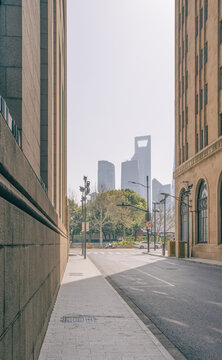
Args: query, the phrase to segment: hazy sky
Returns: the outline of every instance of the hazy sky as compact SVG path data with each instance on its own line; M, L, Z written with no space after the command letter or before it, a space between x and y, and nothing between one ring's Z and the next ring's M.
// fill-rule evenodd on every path
M83 182L83 175L87 175L94 191L97 180L97 160L107 160L113 162L116 168L116 187L120 189L121 179L121 162L131 159L134 152L134 136L151 135L152 153L152 178L156 178L163 183L169 183L172 179L174 148L174 0L68 0L68 189L74 191L79 199L79 187Z

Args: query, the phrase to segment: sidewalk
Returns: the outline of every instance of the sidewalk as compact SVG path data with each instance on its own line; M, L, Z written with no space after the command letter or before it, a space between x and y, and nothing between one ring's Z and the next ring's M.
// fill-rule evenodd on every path
M200 258L193 257L189 258L185 257L186 258L169 257L170 259L174 259L182 261L194 262L195 263L209 265L213 266L222 267L222 261L213 260ZM162 249L158 249L154 251L155 250L151 249L148 255L163 257L162 253ZM166 258L168 258L168 253L166 250ZM148 254L147 252L143 252L147 254Z
M148 359L158 360L173 359L172 357L143 323L105 279L89 259L84 260L80 255L70 257L51 318L45 339L40 354L39 360L137 360Z

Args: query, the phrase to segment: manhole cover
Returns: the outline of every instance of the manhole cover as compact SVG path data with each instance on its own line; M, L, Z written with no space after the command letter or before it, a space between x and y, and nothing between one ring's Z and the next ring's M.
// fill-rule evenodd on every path
M85 322L86 323L94 323L96 321L96 317L92 316L82 315L78 316L66 315L68 316L63 316L60 321L63 323L77 323L75 322L81 323Z

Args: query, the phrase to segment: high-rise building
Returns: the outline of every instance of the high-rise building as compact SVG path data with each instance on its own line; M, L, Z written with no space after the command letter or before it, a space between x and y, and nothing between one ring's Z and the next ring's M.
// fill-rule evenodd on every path
M161 199L163 199L163 195L160 194L162 193L166 193L171 195L171 184L167 184L165 185L161 184L156 178L152 179L152 201L155 202L160 202ZM171 199L169 196L167 199L167 204L171 205Z
M175 7L175 104L175 194L181 201L176 202L176 241L184 240L189 243L192 255L205 258L222 260L222 136L222 9L222 0L207 1L203 0L188 1L182 0L175 0ZM193 186L189 196L190 201L189 222L188 218L187 195L186 191L188 185Z
M151 187L150 189L151 181L151 136L141 136L135 138L135 152L131 160L132 161L122 162L121 185L122 189L128 188L133 190L137 193L143 198L147 199L147 191L146 187L147 181L147 175L149 180L149 190L148 194L149 198L149 207L151 207ZM135 181L143 185L138 185L132 184L128 181Z
M37 359L67 260L68 242L68 232L66 176L66 67L66 0L9 0L0 1L0 275L0 357L4 359L11 358L12 353L19 359Z
M100 193L105 191L114 190L115 188L115 165L110 162L103 160L99 161L98 162L98 190Z

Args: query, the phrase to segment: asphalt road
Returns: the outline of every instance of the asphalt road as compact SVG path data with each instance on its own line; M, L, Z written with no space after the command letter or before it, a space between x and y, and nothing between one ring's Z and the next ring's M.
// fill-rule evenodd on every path
M89 256L115 283L148 317L162 332L182 353L187 359L212 360L222 359L222 268L198 264L189 263L171 259L165 259L144 254L144 250L134 249L109 249L103 250L93 249L88 251Z

